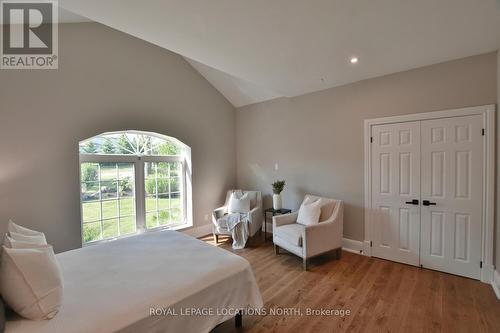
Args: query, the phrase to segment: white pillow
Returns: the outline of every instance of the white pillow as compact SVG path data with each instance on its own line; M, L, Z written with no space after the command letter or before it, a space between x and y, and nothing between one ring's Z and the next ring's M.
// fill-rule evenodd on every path
M43 233L40 235L25 235L14 232L9 232L9 234L10 238L16 241L30 243L36 245L47 245L47 243L45 237Z
M240 192L233 192L230 197L228 209L229 213L248 213L250 210L250 199L247 193L243 194L240 190Z
M309 200L305 201L304 202L299 209L297 220L297 223L307 226L308 225L313 225L319 223L319 218L321 214L321 207L322 203L320 199L313 202L309 202Z
M44 233L26 228L16 224L11 220L10 220L8 224L8 231L12 239L19 241L28 242L34 243L40 245L40 244L47 245L46 239Z
M48 245L43 245L34 248L24 249L11 249L3 246L0 274L0 284L4 301L16 312L25 318L34 320L51 319L57 314L62 303L62 294L63 284L61 271L54 254L52 246Z
M18 241L8 236L10 235L5 234L4 239L3 245L9 248L30 248L42 246L47 245L45 244L38 244L34 242Z
M18 225L11 220L9 220L8 227L8 231L10 232L14 232L26 235L37 235L42 233L40 232L23 227L19 225Z

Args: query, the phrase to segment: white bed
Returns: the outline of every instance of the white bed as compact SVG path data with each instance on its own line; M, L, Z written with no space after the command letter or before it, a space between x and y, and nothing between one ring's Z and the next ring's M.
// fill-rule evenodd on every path
M225 250L215 247L176 231L151 232L150 233L57 254L63 272L64 282L64 301L59 313L52 320L34 321L16 318L7 322L6 333L27 333L128 332L207 332L220 323L234 317L234 313L222 313L221 309L256 308L262 307L262 299L252 271L248 261ZM198 316L180 315L181 311L194 307L209 309L216 315ZM176 311L178 315L150 316L150 308L159 307Z

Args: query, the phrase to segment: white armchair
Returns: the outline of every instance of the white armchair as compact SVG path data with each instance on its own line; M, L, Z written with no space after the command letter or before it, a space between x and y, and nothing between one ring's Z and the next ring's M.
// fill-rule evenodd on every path
M303 260L303 269L307 271L307 260L311 258L336 249L338 259L341 254L343 227L343 201L326 198L322 198L326 203L321 208L321 213L319 223L307 226L296 223L298 212L273 217L273 240L275 252L278 255L280 247L302 258ZM312 199L313 201L321 198L311 195L306 195L304 201Z
M251 203L249 215L249 235L250 237L254 236L257 232L261 230L263 222L263 212L262 195L260 191L250 191L242 190L243 193L249 193ZM213 211L212 218L213 223L212 228L214 238L216 245L218 242L218 235L231 235L231 231L220 228L217 225L217 220L221 217L228 213L228 209L229 201L231 195L235 190L229 190L227 193L225 202L224 206L217 208Z

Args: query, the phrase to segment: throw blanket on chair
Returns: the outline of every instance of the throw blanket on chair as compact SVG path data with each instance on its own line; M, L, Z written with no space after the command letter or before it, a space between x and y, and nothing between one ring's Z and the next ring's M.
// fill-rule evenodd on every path
M249 223L248 214L244 213L234 213L230 214L226 214L217 220L217 229L221 230L225 230L231 232L232 237L233 241L232 245L233 249L240 249L244 248L247 241L249 235L248 224Z

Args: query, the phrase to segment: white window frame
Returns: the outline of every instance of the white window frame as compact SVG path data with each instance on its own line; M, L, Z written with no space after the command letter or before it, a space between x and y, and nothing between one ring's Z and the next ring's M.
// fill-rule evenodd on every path
M80 212L81 234L82 245L87 246L135 235L146 232L153 232L166 229L173 230L182 230L193 226L192 211L192 197L190 148L188 146L182 147L183 152L182 155L170 156L157 156L149 155L145 156L131 155L105 154L97 154L79 153L79 172L81 173L81 166L84 163L130 163L134 164L135 205L136 225L136 233L84 243L83 240L83 203L80 196ZM182 162L181 183L182 211L183 223L175 226L170 226L162 225L152 228L146 228L146 213L145 204L146 200L145 191L145 179L144 168L147 162ZM132 131L118 132L119 133L139 133L159 137L163 136L151 133ZM81 174L79 176L80 185L79 190L81 193ZM111 133L105 133L98 136L102 136Z

